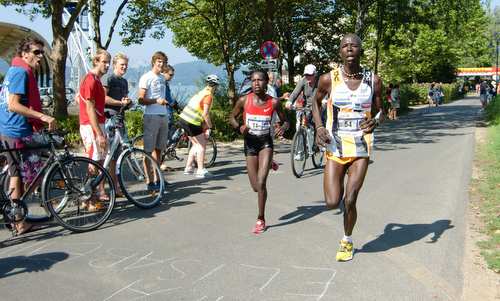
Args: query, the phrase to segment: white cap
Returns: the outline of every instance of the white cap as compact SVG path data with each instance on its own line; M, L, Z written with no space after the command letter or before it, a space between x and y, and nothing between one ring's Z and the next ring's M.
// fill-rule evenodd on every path
M316 68L313 64L310 64L306 65L304 69L304 73L302 74L307 75L314 75L316 72Z

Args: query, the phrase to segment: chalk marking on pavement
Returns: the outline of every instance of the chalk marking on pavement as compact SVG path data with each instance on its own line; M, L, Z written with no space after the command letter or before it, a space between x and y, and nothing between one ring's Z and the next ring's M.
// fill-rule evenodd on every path
M239 264L242 266L250 268L259 269L269 270L274 270L275 272L268 280L264 285L259 288L259 291L262 292L271 282L280 272L281 270L278 268L267 267L257 266L245 264Z
M220 296L220 297L215 300L215 301L219 301L223 299L224 297L225 296Z
M0 255L3 255L5 253L6 255L10 255L15 254L19 252L23 251L27 249L29 249L41 244L48 244L47 242L43 241L39 242L38 242L32 245L26 246L22 248L15 250L11 252L10 251L12 250L7 250L4 252L0 253Z
M322 292L318 296L318 294L311 295L307 294L303 294L287 293L287 295L301 296L312 297L316 297L316 300L318 301L322 299L328 290L332 282L336 275L336 270L329 268L308 267L298 266L292 266L292 268L299 269L311 270L322 271L328 271L332 272L331 276L330 277L326 282L312 282L310 281L306 283L313 284L323 284L325 285Z
M34 254L40 250L41 250L50 245L55 244L53 243L48 243L44 245L43 245L40 247L36 249L29 253L28 253L30 256Z
M182 287L174 287L176 288L171 288L158 290L150 293L148 293L135 289L129 288L130 291L135 292L141 294L143 294L143 296L140 296L133 299L131 300L136 300L144 298L146 296L148 297L154 295L169 292L180 289L182 289Z
M178 260L171 263L170 265L172 269L182 274L182 275L181 279L185 278L186 274L185 272L179 269L175 266L175 263L182 262L201 262L201 260L191 260L188 259L184 260ZM167 279L162 279L165 280Z
M115 296L116 295L123 291L128 289L128 288L141 281L143 280L141 279L139 279L135 281L122 288L115 292L110 296L104 299L103 301L105 301L109 300Z
M222 264L220 265L209 272L197 280L193 282L193 284L199 281L201 281L206 278L208 277L217 271L221 269L226 265L224 264Z
M204 296L201 298L195 301L200 301L204 300L208 298L208 296L204 295L206 296Z
M88 262L88 265L94 268L110 268L133 257L137 255L137 253L135 253L129 256L118 255L112 252L114 249L119 250L119 248L111 248L106 251L107 254L116 257L121 257L122 259L112 263L105 266L101 266L97 264L93 263L99 260L98 259L92 260ZM130 251L130 249L124 249L122 250Z
M164 262L163 260L153 259L148 259L155 262L135 266L133 266L141 261L145 260L154 252L151 252L140 258L135 262L125 267L123 270L128 270L141 268L149 266L154 265L160 264Z

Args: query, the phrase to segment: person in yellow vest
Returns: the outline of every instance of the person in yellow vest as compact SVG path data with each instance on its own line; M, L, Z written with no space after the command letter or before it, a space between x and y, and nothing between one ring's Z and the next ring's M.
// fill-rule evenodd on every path
M346 34L341 41L339 50L342 64L328 73L322 75L319 80L318 89L313 102L313 116L316 126L316 140L319 145L326 148L326 156L327 160L325 168L323 186L326 204L329 209L338 208L342 200L344 204L344 236L340 242L340 247L336 255L336 261L347 261L352 259L354 250L351 236L357 218L356 201L367 171L374 140L373 131L383 118L381 94L382 82L378 76L360 66L360 58L363 52L361 39L356 34ZM324 125L321 116L321 105L323 98L329 94L327 105L327 121ZM344 188L344 179L347 175L347 183ZM374 118L372 112L377 113Z
M213 126L209 113L212 104L213 96L220 83L219 78L215 75L208 75L205 79L206 87L193 96L181 113L179 117L179 124L186 132L191 142L192 146L189 152L184 174L194 174L194 169L193 164L195 160L198 168L196 172L196 177L203 178L211 175L204 167L204 161L206 145Z

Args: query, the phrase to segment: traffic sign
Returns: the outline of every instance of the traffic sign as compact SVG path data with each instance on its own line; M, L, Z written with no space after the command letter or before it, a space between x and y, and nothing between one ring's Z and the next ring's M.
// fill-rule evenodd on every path
M270 40L263 42L260 48L260 52L263 58L268 60L271 59L275 59L278 57L279 53L279 49L278 45L274 42Z
M262 68L266 70L273 71L277 71L277 61L276 59L272 59L270 60L262 60L259 65Z

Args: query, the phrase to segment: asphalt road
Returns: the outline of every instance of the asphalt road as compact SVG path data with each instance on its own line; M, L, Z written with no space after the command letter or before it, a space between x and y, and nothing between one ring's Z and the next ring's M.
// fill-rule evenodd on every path
M199 180L176 171L166 176L174 184L165 203L151 210L142 210L122 202L107 223L96 231L74 235L55 225L17 238L10 238L6 230L0 231L0 300L207 300L457 300L462 295L465 213L474 144L474 128L479 117L479 99L470 98L436 108L425 108L417 110L397 121L387 122L376 131L377 146L358 203L358 221L353 234L356 251L353 262L335 263L335 252L343 232L342 217L336 210L327 211L323 204L322 171L313 169L310 161L304 177L300 179L293 178L289 161L289 145L282 144L277 147L280 170L269 175L267 217L268 231L258 236L251 233L257 215L256 194L249 187L241 145L224 146L212 171L216 177Z

